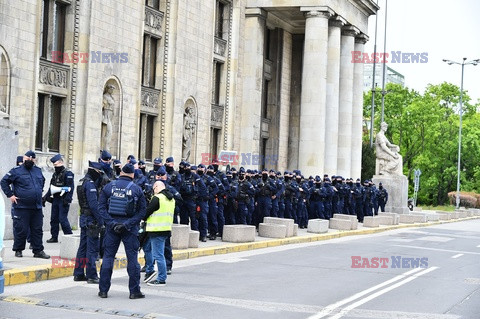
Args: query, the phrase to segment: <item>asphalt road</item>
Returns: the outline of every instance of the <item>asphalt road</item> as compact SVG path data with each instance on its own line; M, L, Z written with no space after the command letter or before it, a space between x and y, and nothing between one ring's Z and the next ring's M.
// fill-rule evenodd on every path
M142 283L142 290L146 295L145 299L129 301L126 270L115 271L108 300L97 298L98 287L84 283L73 282L72 277L8 287L0 302L0 318L120 318L124 317L165 318L273 318L334 318L431 319L480 318L480 219L435 226L391 231L379 234L348 237L328 241L277 247L233 254L205 257L175 262L173 271L165 287L154 288ZM360 268L353 268L353 256L358 256L354 265L371 265L385 257L384 268ZM412 264L421 263L424 268L412 268Z

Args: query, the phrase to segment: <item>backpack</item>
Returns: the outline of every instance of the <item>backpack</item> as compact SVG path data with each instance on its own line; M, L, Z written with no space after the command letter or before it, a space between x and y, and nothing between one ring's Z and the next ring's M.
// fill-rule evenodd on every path
M117 188L116 181L113 181L112 184L111 196L108 200L109 205L108 212L111 216L126 217L131 217L135 214L137 201L138 200L137 196L132 195L131 187L135 184L132 182L129 183L126 188Z

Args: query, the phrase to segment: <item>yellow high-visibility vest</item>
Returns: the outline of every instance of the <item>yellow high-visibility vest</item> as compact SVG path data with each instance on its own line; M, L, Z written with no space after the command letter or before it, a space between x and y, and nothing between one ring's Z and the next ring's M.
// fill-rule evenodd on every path
M159 209L155 211L152 215L150 215L146 221L147 226L146 227L146 231L148 232L171 231L172 227L175 205L175 200L173 199L169 200L165 195L160 193L160 194L153 195L159 199Z

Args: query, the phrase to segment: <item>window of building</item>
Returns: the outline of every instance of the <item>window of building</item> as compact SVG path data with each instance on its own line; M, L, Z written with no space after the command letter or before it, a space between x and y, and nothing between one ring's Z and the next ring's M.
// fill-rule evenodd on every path
M158 10L160 10L160 0L145 0L145 5L155 9Z
M144 37L144 45L142 61L142 73L143 85L147 87L155 88L156 82L156 74L157 58L158 46L159 40L149 35L145 34Z
M153 161L153 139L154 125L156 117L145 113L141 113L140 120L140 127L139 144L138 142L139 148L138 152L141 159L145 159L147 161Z
M9 105L10 83L10 67L8 58L6 53L0 45L0 117L6 117L9 113Z
M217 157L219 152L219 148L220 138L221 129L215 128L211 128L210 147L210 153L212 157Z
M212 89L213 87L212 98L212 104L218 105L222 104L220 102L220 93L221 89L222 73L223 63L216 61L214 61L213 72L213 82Z
M66 5L61 2L53 0L42 0L41 32L40 37L40 55L42 58L56 62L61 62L63 61L62 57L65 50L65 32L66 10Z
M264 79L262 98L262 118L268 118L268 112L269 94L269 81L265 80Z
M215 36L219 38L223 38L224 25L226 6L225 4L218 0L216 2L215 27Z
M35 147L36 150L46 152L60 152L60 136L61 118L63 98L61 97L42 94L38 94L38 99L36 128Z

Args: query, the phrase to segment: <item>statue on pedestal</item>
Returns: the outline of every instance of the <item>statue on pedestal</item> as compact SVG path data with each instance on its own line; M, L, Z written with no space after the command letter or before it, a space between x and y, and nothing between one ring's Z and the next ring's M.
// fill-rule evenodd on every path
M188 162L192 146L192 141L196 126L195 118L195 114L194 107L190 106L185 109L184 120L183 142L182 145L182 159Z
M115 104L115 100L112 94L116 87L110 84L106 86L105 91L103 95L102 118L102 134L104 130L104 134L102 137L102 149L110 149L110 145L112 137L112 132L113 128L112 121L114 113Z
M377 175L403 175L403 162L402 157L399 153L400 149L398 145L393 144L389 142L385 134L388 128L388 124L382 121L380 132L376 136L376 142L375 140L376 147Z

